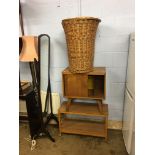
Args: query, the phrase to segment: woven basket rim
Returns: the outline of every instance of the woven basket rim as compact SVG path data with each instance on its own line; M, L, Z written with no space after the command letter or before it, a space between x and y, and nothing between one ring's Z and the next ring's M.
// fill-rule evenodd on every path
M101 22L101 19L93 17L80 16L82 17L69 18L61 20L63 21L61 22L70 21L74 21L87 20L98 20L96 21Z

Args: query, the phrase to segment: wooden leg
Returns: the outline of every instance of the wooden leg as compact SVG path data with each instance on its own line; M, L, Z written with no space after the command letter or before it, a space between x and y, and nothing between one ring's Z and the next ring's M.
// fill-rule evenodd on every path
M66 111L69 111L69 109L72 99L68 99L68 101L66 107Z
M108 142L108 116L105 116L105 129L104 127L105 133L105 141Z
M58 115L59 125L59 136L61 136L61 115L60 111L58 111Z
M99 112L102 113L103 113L103 111L102 100L97 100Z

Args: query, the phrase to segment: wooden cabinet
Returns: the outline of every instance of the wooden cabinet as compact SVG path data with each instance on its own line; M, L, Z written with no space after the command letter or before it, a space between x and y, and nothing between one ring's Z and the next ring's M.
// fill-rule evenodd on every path
M72 74L68 69L68 68L64 70L62 74L63 84L63 93L64 97L69 98L82 98L99 99L105 99L106 93L106 71L105 67L95 67L93 71L88 73L82 74Z
M75 134L90 135L92 136L105 137L106 141L107 139L108 115L108 105L102 103L102 100L104 100L106 96L106 69L103 67L96 67L92 72L81 74L72 74L67 68L62 72L63 88L63 93L64 97L68 98L68 101L63 102L60 108L59 109L59 126L60 136L61 134L62 133L68 133ZM75 99L91 99L96 101L96 104L79 102L78 103L73 101ZM69 115L75 115L82 116L84 119L72 119L68 118ZM94 116L98 120L94 121ZM87 118L86 120L85 117L89 117L89 119Z

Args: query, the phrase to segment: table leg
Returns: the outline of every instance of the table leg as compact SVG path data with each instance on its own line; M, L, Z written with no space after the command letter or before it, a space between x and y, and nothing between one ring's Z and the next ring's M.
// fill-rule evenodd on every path
M58 115L59 125L59 136L61 136L61 115L60 111L58 111Z
M68 99L68 101L66 107L66 111L69 111L69 109L72 99Z
M100 113L104 113L103 112L102 100L97 100L98 108Z
M105 116L105 141L108 142L108 116Z

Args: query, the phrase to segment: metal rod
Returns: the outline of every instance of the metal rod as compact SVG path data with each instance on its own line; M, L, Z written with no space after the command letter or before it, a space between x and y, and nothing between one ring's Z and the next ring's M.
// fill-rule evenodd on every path
M24 31L24 26L22 13L22 9L21 5L20 0L19 1L19 16L20 24L21 28L22 36L25 34Z

